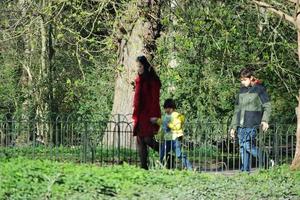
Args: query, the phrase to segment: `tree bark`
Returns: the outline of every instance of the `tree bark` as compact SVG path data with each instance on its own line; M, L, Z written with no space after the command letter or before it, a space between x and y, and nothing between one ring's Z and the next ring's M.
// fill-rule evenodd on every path
M47 55L47 48L48 30L45 24L45 16L41 15L39 20L40 30L41 44L40 65L37 84L38 84L38 88L35 94L36 112L37 128L36 126L37 132L37 141L45 144L46 143L48 142L49 125L48 123L50 119L49 116L49 107L48 103L49 89L48 91L49 85L49 81L48 77L49 73L49 61ZM45 0L42 0L42 4L41 7L45 9L46 4Z
M121 114L123 115L132 114L133 108L132 106L133 100L134 91L132 83L134 79L137 74L136 65L136 58L140 55L144 55L151 60L153 57L153 53L155 49L155 40L159 34L159 22L161 5L161 1L157 0L156 1L150 0L146 1L144 0L140 0L138 4L137 13L138 17L134 24L132 25L132 29L124 35L119 44L118 57L118 64L117 62L118 69L115 86L114 101L113 105L112 114Z
M40 19L40 24L41 44L41 52L40 59L41 65L40 65L38 82L40 86L35 94L36 108L37 129L37 134L38 140L42 140L43 136L43 127L41 122L39 121L43 119L44 105L42 95L43 97L43 87L42 80L43 82L45 76L44 72L46 67L46 31L44 25L44 21L42 17Z
M133 97L134 91L131 83L134 79L136 75L136 65L135 61L137 56L143 54L144 42L142 36L145 30L145 26L144 28L145 23L140 18L134 25L134 27L129 35L128 42L126 39L122 39L119 48L119 55L118 67L122 68L117 73L116 81L115 85L114 102L112 112L112 114L121 114L126 115L132 113L132 107Z
M300 14L296 16L296 21L295 25L296 23L297 32L297 36L298 50L298 59L299 63L298 61L298 66L300 66Z

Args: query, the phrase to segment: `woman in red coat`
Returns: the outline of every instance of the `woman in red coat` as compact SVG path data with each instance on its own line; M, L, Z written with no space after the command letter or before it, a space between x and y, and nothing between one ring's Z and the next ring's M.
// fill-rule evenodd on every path
M137 144L140 158L141 162L141 167L148 170L148 146L157 151L159 151L159 144L155 141L154 136L157 132L160 126L151 123L151 118L161 118L161 112L159 103L161 83L159 78L152 66L150 65L145 56L137 56L138 75L135 80L135 90L133 108L134 106L133 115L134 127L133 132L134 136L137 136Z

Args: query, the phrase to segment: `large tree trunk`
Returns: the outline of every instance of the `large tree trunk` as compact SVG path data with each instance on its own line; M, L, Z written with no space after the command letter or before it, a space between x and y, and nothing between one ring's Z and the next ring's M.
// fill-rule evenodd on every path
M299 89L298 103L298 107L296 108L297 120L297 125L296 138L297 136L296 150L293 162L292 161L291 169L300 169L300 91Z
M146 0L140 0L139 5L140 5L137 9L137 14L138 18L136 20L132 25L132 29L127 32L129 30L126 30L124 35L119 44L118 61L117 65L120 69L117 74L115 88L114 101L113 105L112 114L125 114L123 115L131 114L133 110L132 106L133 100L133 88L132 83L137 73L136 68L136 57L143 54L151 60L153 57L153 53L155 49L155 40L159 33L159 24L160 10L161 4L159 0L154 1L152 0L144 1Z
M132 26L126 30L121 21L119 29L122 35L119 40L118 61L117 65L118 69L115 86L114 100L113 104L112 115L114 116L113 120L123 120L131 122L131 116L133 109L133 101L134 89L132 84L137 73L136 60L137 56L144 55L151 61L155 47L155 40L159 35L159 25L161 4L162 0L139 0L135 9L136 14L132 15L136 19L129 20ZM130 127L123 124L117 124L121 126L117 126L113 125L108 127L109 131L115 131L112 133L108 133L104 139L104 141L108 141L109 144L115 145L116 141L122 140L118 146L127 146L132 143L131 131ZM133 10L132 6L130 6L129 10ZM135 146L134 144L129 146Z
M47 119L47 115L49 107L48 106L46 101L45 100L46 85L44 81L48 80L47 79L47 48L47 33L43 17L40 17L40 22L41 44L41 55L40 59L41 65L40 64L38 83L40 86L35 94L36 106L36 110L37 128L36 126L37 132L37 140L43 143L45 142L47 131L48 130L47 123L43 120Z
M28 145L31 137L32 131L30 131L30 117L32 105L32 93L33 75L31 63L33 49L32 45L33 35L31 31L27 31L29 32L25 32L21 39L24 45L24 49L20 49L20 52L23 56L21 67L22 74L21 74L19 82L23 94L25 94L23 102L21 104L21 108L16 108L20 110L21 115L16 117L21 117L21 122L20 126L28 126L22 129L16 139L16 145ZM21 17L25 19L27 14L25 9L23 9L24 5L32 3L30 0L20 0L18 3L18 10L21 10Z
M115 86L114 102L113 107L112 114L122 114L126 115L132 113L133 91L134 91L131 83L136 75L136 65L135 61L137 56L143 54L144 42L142 36L145 30L145 24L142 19L138 19L134 25L132 31L129 35L128 42L126 39L122 39L119 49L119 56L118 54L119 60L118 65L124 69L119 70L117 76Z

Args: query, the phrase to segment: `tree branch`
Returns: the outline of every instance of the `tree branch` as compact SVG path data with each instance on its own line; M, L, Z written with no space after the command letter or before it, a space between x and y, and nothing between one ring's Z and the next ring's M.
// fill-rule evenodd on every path
M295 20L297 20L297 16L299 11L299 0L293 0L296 1L295 9L294 16Z
M267 10L272 12L273 13L277 14L278 16L282 17L296 26L297 26L294 17L291 16L287 14L282 11L275 8L271 5L264 2L253 0L253 3L257 4L258 6L266 8ZM291 0L289 1L297 2L297 0Z
M297 1L299 0L287 0L290 1L292 3L297 4Z

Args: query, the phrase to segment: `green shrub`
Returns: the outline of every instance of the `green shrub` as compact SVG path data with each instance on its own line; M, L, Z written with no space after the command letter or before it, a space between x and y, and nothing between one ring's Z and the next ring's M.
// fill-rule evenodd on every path
M288 166L277 167L269 170L260 171L250 174L239 173L232 176L227 176L219 174L190 172L184 171L153 170L147 171L125 164L121 166L107 167L99 167L92 165L80 165L68 163L59 163L46 160L29 160L24 158L10 159L2 159L0 167L0 199L188 199L296 199L300 199L300 172L293 172L289 170Z

